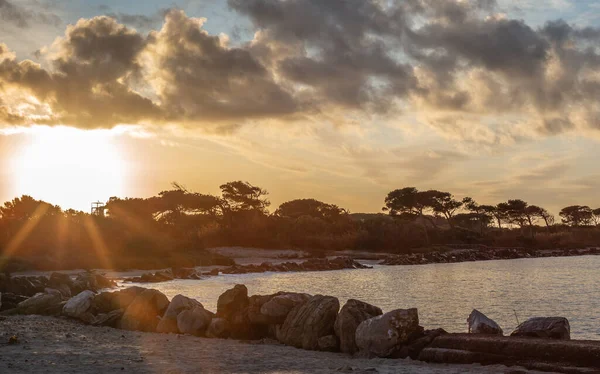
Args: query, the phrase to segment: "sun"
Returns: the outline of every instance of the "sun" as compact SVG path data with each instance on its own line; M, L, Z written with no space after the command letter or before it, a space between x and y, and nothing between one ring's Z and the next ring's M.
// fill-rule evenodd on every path
M88 211L93 201L105 201L112 196L122 196L126 175L126 167L120 149L115 141L115 134L108 130L83 130L67 127L36 127L31 130L29 142L23 145L12 158L13 178L13 191L19 196L24 194L67 208Z

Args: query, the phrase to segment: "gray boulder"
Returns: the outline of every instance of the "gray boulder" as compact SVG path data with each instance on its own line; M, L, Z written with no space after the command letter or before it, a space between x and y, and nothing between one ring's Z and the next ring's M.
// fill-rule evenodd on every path
M501 327L494 321L486 316L482 313L475 309L473 310L467 319L468 325L468 332L474 334L502 335L503 335L503 331Z
M171 301L164 315L157 326L156 331L160 333L179 333L177 318L180 313L186 310L190 310L196 307L203 307L201 303L196 300L186 297L182 295L176 295Z
M170 304L168 298L158 290L149 289L144 291L138 296L133 301L127 308L121 320L120 325L122 329L151 332L155 331L161 317Z
M187 309L178 314L176 321L178 330L183 334L188 334L198 336L204 336L206 331L209 326L213 316L213 314L205 309L200 305L195 307L192 309Z
M356 343L361 353L369 356L388 357L401 348L401 346L409 342L412 336L422 333L422 327L419 326L418 313L416 308L410 309L397 309L384 314L364 321L357 327L355 335Z
M511 336L519 336L565 340L570 340L570 326L568 320L563 317L535 317L527 320L519 325L511 334Z
M86 290L73 297L67 301L63 308L63 314L67 316L80 319L89 320L87 317L87 313L91 306L93 300L95 296L94 292Z
M276 334L278 340L282 343L299 348L310 350L319 350L319 338L334 334L334 324L339 308L339 302L337 298L329 296L315 295L310 298L307 302L292 309L281 326L277 329Z
M355 339L356 328L364 321L377 316L382 315L382 310L379 308L370 304L354 299L350 299L342 308L336 319L334 327L335 333L340 342L340 349L342 352L352 354L358 351Z
M52 289L47 289L47 292L37 294L24 301L20 302L17 306L19 313L26 314L54 314L49 312L61 304L62 300L60 292Z

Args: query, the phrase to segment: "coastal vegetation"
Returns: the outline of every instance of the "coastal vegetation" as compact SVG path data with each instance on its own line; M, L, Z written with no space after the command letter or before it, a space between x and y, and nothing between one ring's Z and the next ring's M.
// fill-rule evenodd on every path
M519 199L513 199L493 205L480 204L470 197L458 199L448 192L433 190L421 191L411 186L391 191L384 199L383 213L352 213L341 207L309 198L287 201L271 211L267 190L244 181L233 181L220 186L221 194L215 195L193 192L175 182L171 189L147 198L110 198L108 202L91 213L62 208L26 195L0 205L0 267L7 271L27 269L110 268L161 268L169 266L233 265L231 259L205 250L212 247L231 246L304 249L314 257L323 256L326 251L340 250L382 252L403 255L415 253L438 252L457 247L502 247L525 251L531 249L571 249L597 246L600 242L600 210L583 205L564 206L557 218L547 210Z

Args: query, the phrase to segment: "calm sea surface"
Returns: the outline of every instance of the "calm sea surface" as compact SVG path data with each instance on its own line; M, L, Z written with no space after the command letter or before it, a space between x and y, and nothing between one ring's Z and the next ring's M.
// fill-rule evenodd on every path
M226 275L199 280L178 280L141 286L157 288L171 298L179 293L197 299L209 310L215 311L218 296L237 283L246 284L250 294L268 294L283 290L337 296L342 304L349 298L359 299L381 307L384 312L399 308L418 307L421 325L427 328L441 327L451 332L466 332L466 319L473 308L477 308L500 324L508 335L518 322L534 316L564 316L570 321L572 338L600 340L600 256L506 260L449 264L439 264L404 266L383 266L375 265L373 269L291 273L273 273Z

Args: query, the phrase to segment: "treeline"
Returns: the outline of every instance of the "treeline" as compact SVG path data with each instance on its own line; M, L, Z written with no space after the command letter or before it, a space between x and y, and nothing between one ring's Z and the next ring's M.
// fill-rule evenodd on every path
M53 269L106 267L115 268L155 268L168 266L225 265L230 263L229 259L211 254L204 249L219 246L242 246L272 248L300 248L321 256L326 250L353 250L404 253L429 250L441 246L471 244L510 247L560 248L592 246L600 245L600 231L597 227L600 217L600 210L578 205L562 208L559 222L544 208L516 199L493 205L481 205L469 197L459 200L449 193L435 190L421 191L411 187L391 191L385 199L383 209L387 214L353 214L340 207L313 199L297 199L283 203L270 214L268 191L247 182L235 181L220 185L220 196L192 192L175 183L173 188L150 198L112 198L95 214L69 210L24 196L5 203L0 208L0 268L12 270L22 268Z

